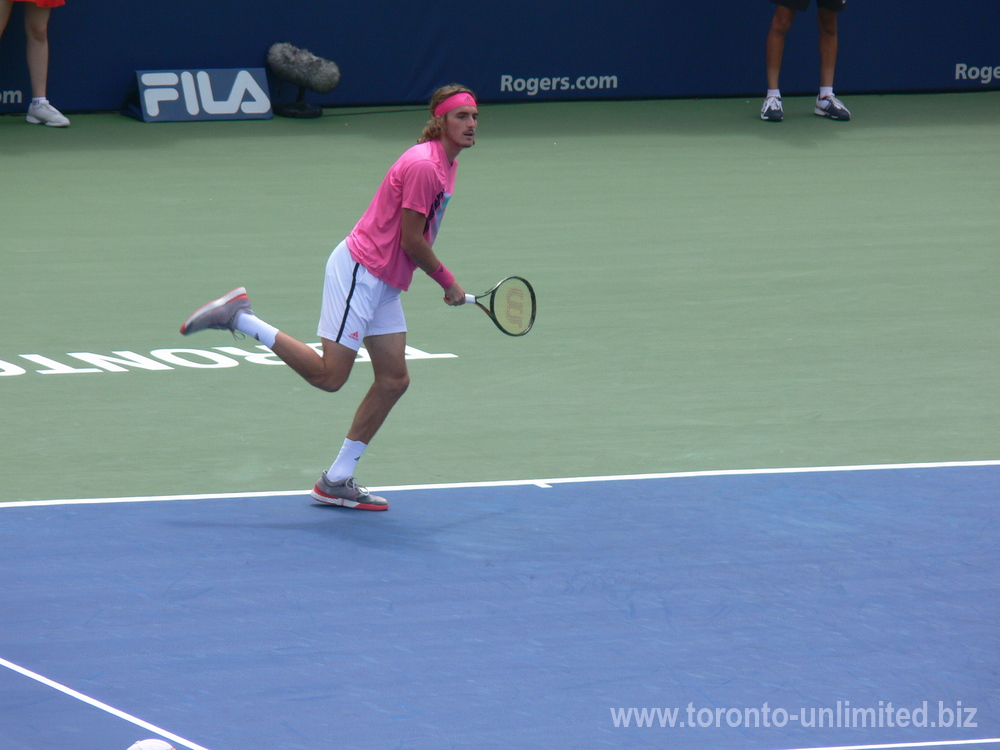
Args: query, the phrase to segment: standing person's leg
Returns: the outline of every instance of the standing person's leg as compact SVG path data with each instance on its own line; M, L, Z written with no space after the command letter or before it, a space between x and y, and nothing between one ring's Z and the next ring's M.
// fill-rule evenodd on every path
M775 90L780 88L779 84L786 36L793 23L796 11L783 5L778 5L773 16L766 43L766 66L768 89Z
M851 114L839 99L833 94L833 87L838 48L838 11L833 8L843 8L842 0L826 0L818 9L820 65L820 90L816 103L815 113L836 120L850 120Z
M43 124L56 127L66 127L71 122L49 103L46 97L49 63L48 25L51 9L39 7L29 2L25 4L26 55L32 90L33 99L28 111L27 121L36 124Z
M28 1L25 6L26 55L29 71L33 98L46 98L49 58L48 25L51 9L39 7Z
M820 86L833 89L838 47L838 36L837 13L825 7L820 7L818 11L819 32L820 68Z
M779 83L786 35L792 24L796 11L783 5L777 5L768 34L766 44L766 70L768 85L768 90L761 112L761 119L777 122L783 120L783 113Z

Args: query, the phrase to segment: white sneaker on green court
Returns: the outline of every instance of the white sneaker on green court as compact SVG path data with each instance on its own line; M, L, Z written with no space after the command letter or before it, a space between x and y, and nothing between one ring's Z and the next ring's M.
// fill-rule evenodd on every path
M42 124L54 127L65 127L70 125L70 120L67 118L46 100L38 102L33 101L29 108L26 118L27 122L34 124Z
M774 122L779 122L783 120L783 111L781 98L777 96L767 96L761 111L761 119Z
M818 115L828 117L833 120L846 121L851 120L851 113L836 96L830 95L825 97L817 98L814 113Z

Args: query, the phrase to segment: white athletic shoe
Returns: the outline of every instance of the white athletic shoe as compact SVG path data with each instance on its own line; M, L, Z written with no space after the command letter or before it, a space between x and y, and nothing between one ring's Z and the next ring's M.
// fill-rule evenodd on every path
M851 113L836 96L831 95L821 98L817 98L814 113L818 115L828 117L833 120L846 121L851 120Z
M776 96L767 96L761 111L761 119L774 122L779 122L783 120L783 111L781 98Z
M351 477L337 483L330 482L324 470L311 493L312 497L319 502L326 504L371 511L383 511L388 509L389 505L387 499L373 495L366 488L359 485L355 479Z
M212 329L229 330L235 334L238 316L244 312L253 314L245 287L239 287L217 299L209 302L199 308L187 318L180 328L180 332L185 336L206 329Z
M30 106L26 118L27 122L34 124L42 124L54 127L65 127L70 125L70 120L67 118L46 100L37 103L33 102Z

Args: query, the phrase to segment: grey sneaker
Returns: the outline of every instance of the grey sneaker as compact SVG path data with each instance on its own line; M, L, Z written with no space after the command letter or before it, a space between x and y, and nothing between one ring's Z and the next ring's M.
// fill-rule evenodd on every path
M818 115L828 117L834 120L846 121L851 119L851 114L849 111L837 97L831 95L821 99L817 97L814 113Z
M32 103L29 108L26 118L27 122L34 124L43 124L54 127L65 127L70 125L70 120L67 118L46 100L38 103Z
M765 99L761 112L761 119L774 122L780 122L783 118L783 114L781 98L776 96L770 96Z
M236 320L239 314L243 312L252 313L248 296L245 287L239 287L221 297L206 304L199 308L181 325L180 330L181 334L188 335L208 328L226 330L235 332Z
M353 476L339 483L333 483L328 480L325 470L311 492L312 497L319 502L326 504L373 511L387 510L389 506L388 501L384 498L372 495L366 488L359 485Z

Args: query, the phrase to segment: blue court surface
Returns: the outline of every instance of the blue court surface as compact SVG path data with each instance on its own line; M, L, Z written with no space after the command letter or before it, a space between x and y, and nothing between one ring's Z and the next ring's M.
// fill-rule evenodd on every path
M390 489L388 513L368 513L316 505L305 494L0 504L0 749L124 750L139 738L167 737L178 750L314 750L318 748L717 748L725 750L855 747L1000 747L1000 547L1000 463L623 477Z

